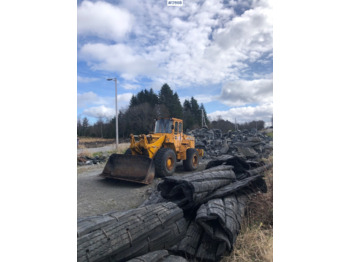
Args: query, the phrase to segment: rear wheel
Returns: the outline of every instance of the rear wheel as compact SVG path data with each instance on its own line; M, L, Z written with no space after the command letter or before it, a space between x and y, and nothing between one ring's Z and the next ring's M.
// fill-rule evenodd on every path
M190 171L196 170L198 168L199 162L199 156L198 151L192 148L188 148L186 152L186 160L183 161L183 165L185 170Z
M168 148L162 148L160 149L159 149L155 157L154 162L155 160L155 165L156 175L160 177L170 176L174 173L176 165L176 157L175 153L172 149Z

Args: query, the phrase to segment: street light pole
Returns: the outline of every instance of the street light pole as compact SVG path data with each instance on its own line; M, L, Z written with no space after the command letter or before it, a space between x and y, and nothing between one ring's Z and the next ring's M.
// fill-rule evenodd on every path
M117 101L117 78L108 78L107 81L114 81L115 83L115 101L116 117L116 149L118 149L119 140L118 127L118 118Z

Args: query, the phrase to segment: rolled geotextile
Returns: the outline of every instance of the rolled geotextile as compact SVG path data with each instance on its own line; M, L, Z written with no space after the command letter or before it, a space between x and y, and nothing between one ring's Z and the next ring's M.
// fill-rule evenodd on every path
M159 203L168 202L168 201L161 196L161 192L157 190L153 190L151 194L139 207L142 207L147 205Z
M265 171L271 168L272 168L272 164L262 164L255 161L250 161L240 157L235 156L223 155L207 163L206 169L211 170L214 168L220 168L223 166L233 166L233 171L235 172L237 180L239 180L252 176L259 174L261 174Z
M236 174L239 180L238 175L242 173L245 173L245 171L250 169L251 167L248 162L244 158L235 156L223 155L222 155L211 161L206 165L206 169L208 169L216 166L225 165L230 165L234 166L233 170Z
M236 181L218 189L213 192L209 194L204 198L202 199L201 204L205 203L212 199L220 198L229 196L235 193L238 193L243 192L246 194L255 192L259 190L263 192L266 192L266 183L261 174L250 177L248 177L238 181Z
M156 261L154 262L162 261L165 257L169 255L169 254L167 250L157 250L159 251L154 251L146 254L142 256L137 257L127 261L128 262L151 262Z
M165 202L168 202L168 200L162 197L161 191L155 190L154 189L148 199L143 202L139 207L145 206L147 205ZM203 171L203 172L199 173L201 174L214 171L223 171L232 170L233 168L233 166L225 165L221 165ZM175 177L174 179L178 180L178 181L182 179L188 180L189 179L185 177L190 177L195 174L197 174L198 173L194 173L194 174L181 177Z
M233 195L228 197L220 199L212 199L205 204L201 205L197 212L197 215L195 220L197 224L201 226L212 242L216 242L217 249L215 253L215 260L219 259L222 256L232 251L237 236L240 230L241 221L244 214L245 205L248 197L244 195L237 196ZM197 251L196 258L212 260L212 254L208 254L203 250L199 255Z
M197 252L197 250L200 244L203 233L204 232L202 227L200 226L193 220L190 224L187 230L184 238L178 243L170 249L171 251L192 257L193 258L194 258Z
M163 182L158 185L158 191L160 191L163 198L169 201L176 203L180 207L185 210L191 209L200 203L200 201L212 192L219 188L229 184L235 181L236 177L234 173L231 168L227 170L211 170L193 173L182 177L175 176L171 177L165 177Z
M169 247L175 244L182 239L187 228L187 222L183 217L183 211L173 203L167 203L155 204L135 209L120 216L115 219L102 222L100 227L93 225L94 229L90 231L86 229L80 231L85 233L77 239L77 261L125 261L128 259L148 253L148 252Z
M147 254L127 261L128 262L186 262L188 261L184 258L179 256L170 255L168 251L166 250L157 250L159 251L155 251L148 253Z
M127 214L135 213L138 212L133 209L125 211L118 212L120 211L115 211L96 216L93 216L81 218L78 219L77 228L77 236L80 237L87 234L99 229L104 226L106 226L109 224L114 223L119 220L119 218Z
M241 222L244 212L245 204L248 196L243 195L233 195L225 198L212 199L205 204L201 205L197 212L195 219L191 221L185 236L177 245L173 246L170 250L186 257L190 257L199 261L218 261L222 256L227 254L232 251L235 242L240 229Z

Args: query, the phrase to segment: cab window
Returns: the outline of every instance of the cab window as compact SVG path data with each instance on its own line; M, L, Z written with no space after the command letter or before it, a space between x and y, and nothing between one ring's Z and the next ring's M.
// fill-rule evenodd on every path
M175 122L175 134L179 133L178 132L178 122Z
M172 126L172 121L168 119L160 119L156 121L155 128L155 132L153 133L172 133L171 124Z
M179 132L182 133L183 132L182 129L182 123L179 123Z

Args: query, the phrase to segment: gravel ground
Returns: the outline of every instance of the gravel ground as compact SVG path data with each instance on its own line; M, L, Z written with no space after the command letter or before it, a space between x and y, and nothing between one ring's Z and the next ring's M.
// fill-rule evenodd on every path
M77 208L78 218L97 215L112 211L121 211L130 209L139 206L143 201L147 199L151 192L161 180L160 178L155 178L153 182L149 185L145 185L111 179L105 179L98 176L102 171L105 164L100 164L98 165L78 167L77 174ZM177 164L175 175L183 175L189 173L184 171L182 165L182 161ZM204 169L206 164L209 160L205 159L200 161L200 165L197 171Z

